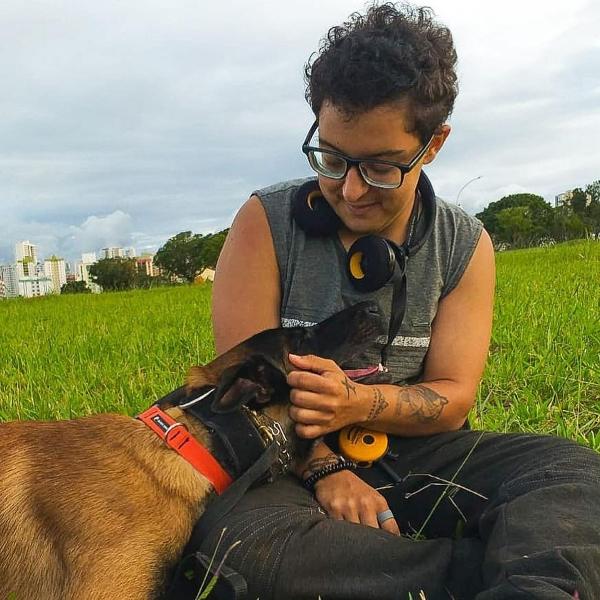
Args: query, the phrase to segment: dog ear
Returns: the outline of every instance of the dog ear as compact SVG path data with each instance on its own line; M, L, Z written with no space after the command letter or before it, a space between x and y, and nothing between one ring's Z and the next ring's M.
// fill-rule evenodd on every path
M227 368L222 374L215 392L211 405L211 409L216 413L224 413L231 412L238 409L243 405L247 404L260 393L261 385L243 376L246 366L247 365L243 364Z

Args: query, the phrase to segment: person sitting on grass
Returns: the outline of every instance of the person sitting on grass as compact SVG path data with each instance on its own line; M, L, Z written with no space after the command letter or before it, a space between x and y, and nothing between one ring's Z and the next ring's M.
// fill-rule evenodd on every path
M492 322L495 275L493 246L479 221L437 197L423 170L439 153L452 130L447 122L457 94L456 55L450 31L435 20L430 9L386 3L372 6L329 31L317 55L306 67L307 97L316 119L302 146L317 179L288 181L254 192L238 212L219 259L214 287L213 320L217 352L223 352L250 335L271 327L318 322L345 306L364 299L375 299L393 327L362 353L353 368L371 367L385 357L389 383L351 381L337 363L314 356L290 356L291 413L300 436L316 440L312 454L296 475L249 492L204 542L204 551L211 555L225 526L219 553L239 539L227 562L247 579L250 598L273 599L318 598L381 599L411 597L501 599L600 598L600 458L595 452L558 437L471 431L466 426L488 353ZM346 267L350 247L369 234L389 240L396 272L387 285L365 292L357 289ZM352 423L390 434L387 467L355 468L340 456L337 432ZM321 193L330 212L309 211ZM489 129L502 125L490 120Z

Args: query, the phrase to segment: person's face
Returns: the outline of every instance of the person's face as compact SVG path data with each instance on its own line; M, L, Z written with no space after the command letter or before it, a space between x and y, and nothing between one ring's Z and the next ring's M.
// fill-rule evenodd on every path
M323 194L351 234L363 235L371 233L381 235L395 241L403 241L405 227L413 205L417 183L423 165L432 161L449 133L451 127L444 125L434 137L428 149L412 170L405 174L401 186L395 189L383 189L371 186L364 180L357 167L350 168L345 178L338 181L319 174L319 184ZM338 151L353 158L389 160L407 164L417 155L423 145L415 133L406 133L405 109L396 105L384 105L353 117L349 120L347 115L328 102L324 102L319 115L319 147Z

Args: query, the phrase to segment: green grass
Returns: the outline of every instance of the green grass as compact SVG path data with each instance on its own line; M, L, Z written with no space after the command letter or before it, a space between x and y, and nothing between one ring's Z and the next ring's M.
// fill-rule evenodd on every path
M210 285L91 295L75 295L0 302L0 420L65 418L107 411L136 414L162 395L182 384L189 365L206 363L214 354L210 322ZM545 248L512 251L497 254L498 279L494 331L489 360L475 410L471 418L474 427L502 431L524 431L568 436L600 451L600 242L580 242Z
M521 431L556 434L574 439L600 451L600 242L581 241L547 248L538 248L497 254L497 290L494 326L489 358L472 425L499 431Z
M182 384L190 365L208 362L214 355L210 321L210 288L206 286L179 287L95 295L68 295L0 302L0 419L44 419L65 418L102 412L117 412L133 414L148 406L156 399Z

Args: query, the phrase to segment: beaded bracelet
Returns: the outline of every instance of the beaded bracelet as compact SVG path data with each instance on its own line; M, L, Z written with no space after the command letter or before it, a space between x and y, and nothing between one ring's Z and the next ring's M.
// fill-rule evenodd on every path
M336 462L328 464L313 473L303 481L304 487L313 493L316 482L328 475L344 470L353 470L357 468L357 464L355 462L347 460L343 457L341 455Z

